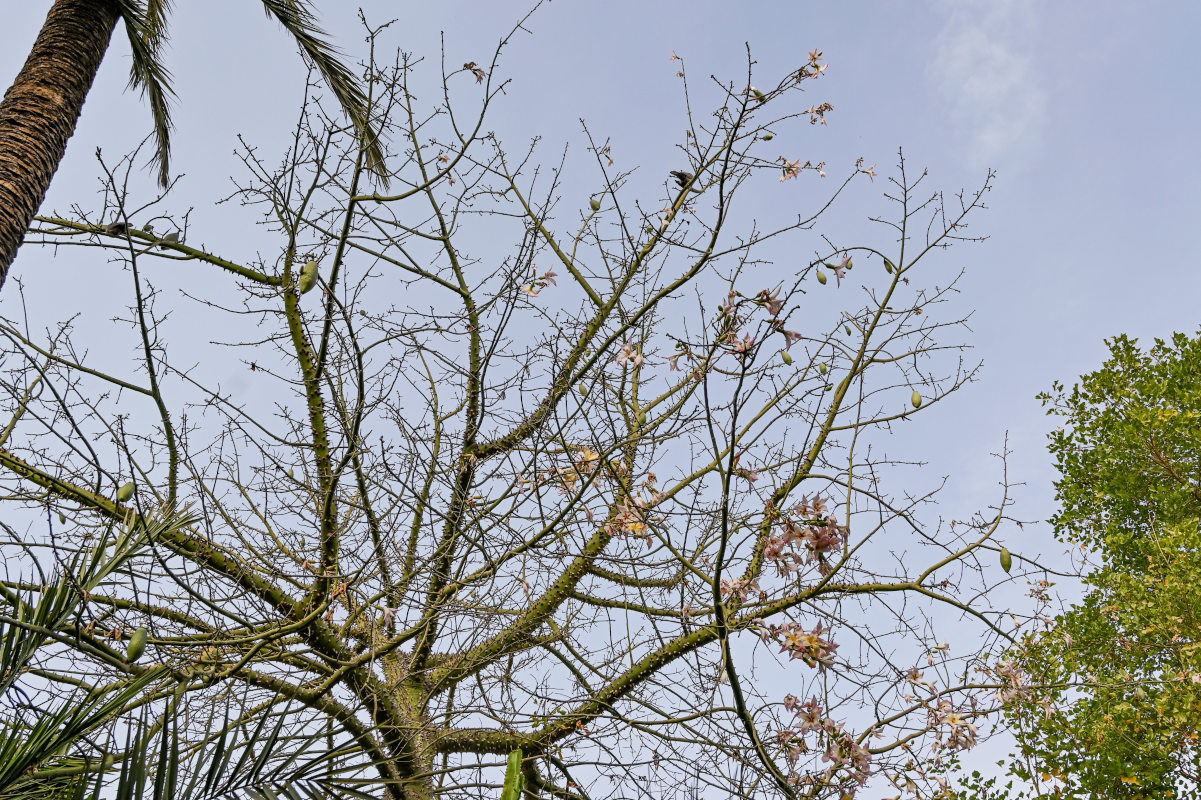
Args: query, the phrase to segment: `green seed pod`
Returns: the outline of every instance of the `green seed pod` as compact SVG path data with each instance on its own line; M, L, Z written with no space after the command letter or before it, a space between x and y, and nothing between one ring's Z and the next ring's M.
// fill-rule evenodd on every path
M923 399L920 393L916 390L914 390L911 397L911 402L914 408L918 408L921 406Z
M1003 570L1007 573L1009 573L1012 567L1012 556L1008 550L1002 546L1000 554L1000 563Z
M780 353L782 361L787 365L792 365L793 359L789 353L785 350L781 350Z
M822 363L818 365L818 370L821 375L825 375L829 369L825 363Z
M301 270L298 283L299 292L306 293L316 286L318 273L318 262L310 260L304 266Z
M134 496L135 485L132 481L124 484L117 490L116 497L117 501L122 503L126 502Z
M60 524L65 524L66 522L66 515L61 512L59 512L58 516Z
M844 324L844 328L845 332L848 336L852 335L852 330L850 325L848 324Z
M637 414L637 421L640 427L646 425L647 421L647 415L645 411L641 410Z
M126 661L130 663L136 662L144 652L148 639L148 630L144 627L139 627L130 638L127 648Z
M601 202L596 198L592 198L590 201L590 206L591 210L595 212L600 210L601 206Z
M766 133L761 137L765 141L769 141L773 139L774 138L774 134L770 133Z
M581 383L579 386L579 391L582 396L587 397L589 392L587 386Z
M287 472L287 474L290 479L294 479L295 478L294 473L294 469L290 468L289 468Z
M895 267L891 261L886 257L884 257L884 265L887 273L891 275L894 271Z
M828 278L826 274L822 270L818 269L816 275L818 282L823 285L827 284Z

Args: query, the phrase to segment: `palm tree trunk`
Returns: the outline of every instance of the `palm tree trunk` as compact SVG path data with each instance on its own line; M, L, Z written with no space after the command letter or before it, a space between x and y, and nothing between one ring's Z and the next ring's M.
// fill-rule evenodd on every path
M22 69L0 103L0 284L1 288L27 229L42 202L67 145L110 40L119 15L111 0L56 0Z

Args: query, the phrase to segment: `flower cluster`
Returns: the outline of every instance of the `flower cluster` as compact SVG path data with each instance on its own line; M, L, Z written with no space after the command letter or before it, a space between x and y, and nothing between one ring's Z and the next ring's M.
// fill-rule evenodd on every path
M788 622L783 624L772 624L764 628L761 634L765 642L770 638L780 645L780 653L788 653L790 660L801 659L810 667L816 667L820 670L833 666L838 645L829 639L823 638L823 634L828 634L830 630L820 623L813 631L807 632L799 623Z
M757 579L738 579L722 578L720 585L721 596L726 599L734 597L740 602L746 602L751 593L760 591Z
M776 739L783 747L791 765L795 766L801 755L813 750L805 737L811 734L816 735L816 747L823 750L822 762L830 764L818 775L808 774L801 776L794 771L789 777L794 786L811 785L819 781L827 786L835 782L838 771L845 771L853 785L845 787L842 797L854 797L858 786L865 785L871 773L871 753L865 745L860 743L839 723L824 715L823 708L815 697L802 703L796 696L789 694L784 699L784 708L795 715L790 726L776 732Z
M788 180L798 178L802 171L811 170L818 172L819 176L824 178L826 174L825 170L826 162L818 162L816 165L807 160L803 164L800 160L792 161L781 156L776 160L782 163L782 176L778 179L782 182ZM829 110L829 104L822 104L824 108L814 107L808 111L814 114L819 112L823 114L825 110Z
M651 538L642 509L638 501L622 502L617 505L617 512L612 520L606 527L607 532L613 535L631 535L641 537L649 543Z
M639 485L649 493L649 497L638 491L617 504L615 517L606 525L606 531L614 536L631 535L642 538L649 544L652 540L651 532L648 523L664 521L660 517L657 521L648 514L649 510L664 500L666 495L656 489L657 479L655 473L648 473L646 477Z
M523 285L519 287L520 291L532 297L537 297L541 290L549 286L557 285L555 279L558 275L553 270L549 270L544 274L537 278L531 283Z
M637 368L643 367L644 359L640 351L628 342L622 344L617 356L616 357L616 363L623 365L629 363L632 367Z
M837 523L828 511L825 501L818 495L811 500L807 496L792 509L792 515L783 518L779 526L773 530L765 546L764 556L775 563L778 573L782 576L798 571L803 565L816 563L820 574L824 577L833 569L828 556L841 550L849 535L849 529Z
M1032 691L1027 676L1021 666L1010 660L1005 660L998 663L994 671L995 675L1005 682L1005 686L997 694L999 700L1003 703L1008 703L1012 701L1023 701L1028 699Z
M939 730L938 739L946 748L953 750L970 749L977 744L977 729L975 725L967 721L962 711L956 709L949 700L943 699L938 702L937 706L929 709L930 723L932 728ZM942 740L941 729L948 728L946 742Z
M808 63L799 69L795 74L795 79L798 82L808 79L820 77L828 68L828 64L821 64L820 61L823 55L823 51L815 49L809 52Z

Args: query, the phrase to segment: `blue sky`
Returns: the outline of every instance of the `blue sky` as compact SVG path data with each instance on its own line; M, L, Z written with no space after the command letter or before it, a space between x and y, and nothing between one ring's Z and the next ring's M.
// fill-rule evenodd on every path
M493 123L513 143L542 135L549 159L567 142L581 148L580 118L612 140L622 166L642 165L641 180L661 182L684 126L672 52L684 57L694 85L710 74L735 82L743 75L748 44L760 75L777 77L800 65L812 48L824 51L829 73L807 91L814 100L833 103L828 125L789 146L806 160L827 161L838 175L861 156L887 175L901 146L911 167L929 167L932 184L950 192L979 185L989 167L998 173L988 212L976 216L974 232L991 236L986 243L952 251L948 263L966 269L959 302L974 311L968 341L983 364L981 379L925 420L927 471L952 477L942 501L947 518L994 500L999 473L993 457L1009 433L1011 479L1024 483L1013 515L1033 521L1053 513L1052 469L1043 443L1050 424L1034 394L1095 368L1106 354L1102 339L1123 332L1147 341L1180 330L1196 333L1201 274L1189 242L1201 218L1201 166L1194 154L1201 132L1198 90L1201 3L998 0L816 3L701 0L652 2L555 0L544 5L506 52L499 69L514 82ZM176 3L168 60L178 95L172 169L185 176L178 197L200 207L230 192L236 134L265 147L291 132L305 73L285 34L250 0ZM125 91L129 51L119 30L44 208L65 208L75 200L94 201L97 146L113 158L135 146L150 129L149 113L137 96ZM404 13L384 41L428 59L432 76L444 40L448 64L488 60L496 42L529 6L512 0L397 3L374 0L360 4L373 23ZM0 57L0 78L14 76L51 3L9 3ZM365 54L355 3L317 2L322 24L350 56ZM25 249L13 273L32 280L54 278L52 254ZM1011 549L1055 554L1044 524L1010 532ZM880 179L859 187L851 202L871 203L885 187ZM779 202L766 192L753 202Z

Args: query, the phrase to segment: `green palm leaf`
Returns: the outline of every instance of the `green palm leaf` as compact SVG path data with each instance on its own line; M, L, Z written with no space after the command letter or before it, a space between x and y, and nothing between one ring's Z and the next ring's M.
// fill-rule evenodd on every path
M42 711L32 726L15 717L0 719L0 799L70 797L84 790L83 776L106 763L103 752L93 761L78 754L87 736L111 723L130 704L142 696L148 687L166 677L169 671L160 667L146 670L136 677L74 693L48 711ZM0 596L0 691L7 695L15 690L17 681L28 672L36 651L51 640L71 638L71 623L86 593L97 588L105 579L164 532L192 525L196 519L188 514L167 513L151 518L138 518L119 528L114 538L103 536L89 549L76 553L55 581L40 591L21 592L5 591Z
M274 18L292 35L307 58L320 73L356 129L365 149L367 167L383 185L387 184L383 153L378 132L371 123L368 102L356 78L338 57L338 52L325 38L324 32L317 27L315 17L302 0L262 0L266 13Z
M160 52L167 39L167 18L171 10L171 0L115 0L125 24L132 52L130 88L139 89L150 104L154 128L155 148L154 161L159 167L158 180L164 187L169 179L170 136L172 128L170 103L175 94L170 85L171 74L164 66ZM349 118L363 144L367 167L384 186L388 184L379 133L371 122L368 100L354 74L339 58L339 54L316 23L316 17L306 5L298 0L262 0L266 13L277 20L295 39L305 57L319 72Z

